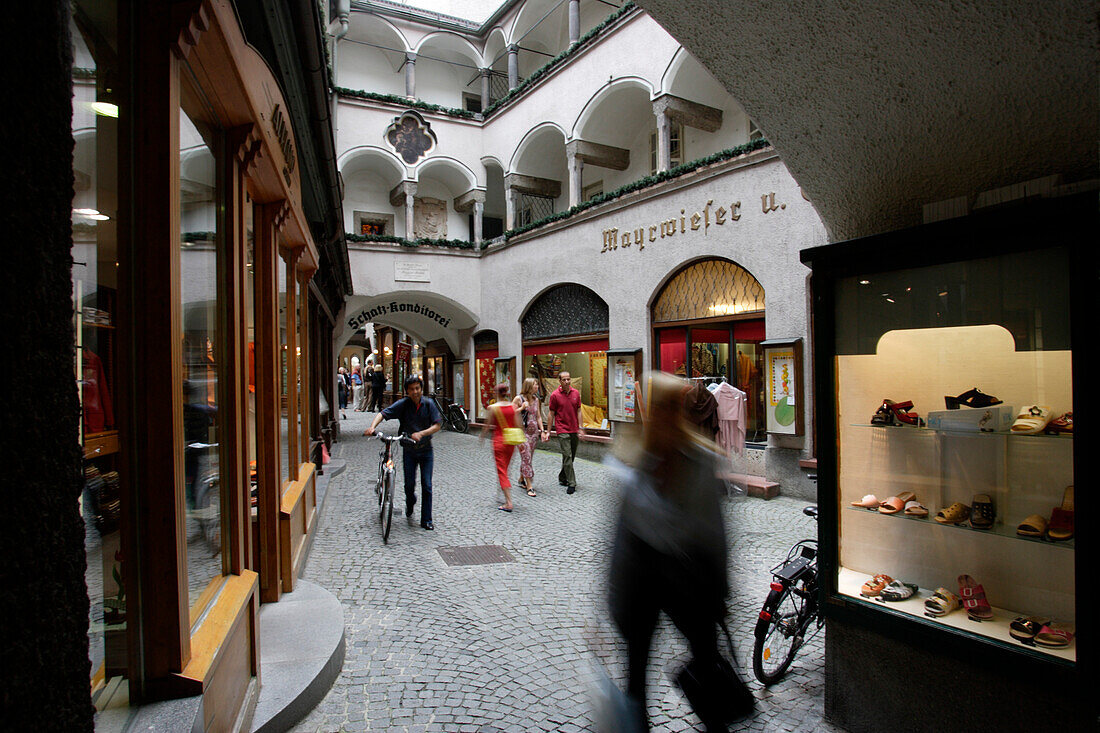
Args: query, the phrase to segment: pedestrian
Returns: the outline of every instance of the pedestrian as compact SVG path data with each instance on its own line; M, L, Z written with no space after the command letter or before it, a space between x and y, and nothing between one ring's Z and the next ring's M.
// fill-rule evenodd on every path
M505 498L504 504L497 506L499 510L510 513L514 510L511 496L511 483L508 475L510 462L516 447L522 444L526 440L518 423L518 414L513 402L508 399L510 386L506 381L495 386L497 400L488 406L492 418L490 424L492 432L492 441L494 458L499 484Z
M432 507L433 488L432 483L434 453L431 443L431 436L442 428L442 415L433 399L423 396L423 385L419 376L411 376L405 380L405 396L377 414L370 425L363 433L367 436L373 435L381 421L395 418L400 421L400 432L406 434L416 442L416 446L405 446L402 451L404 473L405 507L405 517L411 517L416 501L415 489L416 473L419 466L422 494L420 526L427 530L434 530Z
M341 414L341 419L346 419L346 415L343 411L347 408L349 389L349 382L345 367L338 367L337 382L338 403Z
M649 415L643 427L640 449L627 473L611 557L609 596L611 615L627 643L628 699L641 727L645 731L645 689L649 650L660 611L664 611L688 641L693 658L677 680L708 731L726 730L724 717L735 707L739 716L751 711L753 697L718 651L717 624L724 622L728 589L726 535L718 498L724 489L716 474L718 450L693 432L684 417L682 380L661 371L651 378Z
M375 365L374 369L369 375L371 379L372 387L372 402L369 408L372 411L381 411L383 403L383 397L387 382L386 377L381 365Z
M524 382L520 393L511 403L519 411L521 424L525 434L526 440L519 448L521 460L520 465L520 482L524 487L529 497L536 497L533 482L533 452L537 443L548 440L549 432L544 430L541 418L541 405L538 395L538 380L530 376Z
M574 468L574 461L580 437L586 435L581 423L581 401L579 391L571 387L571 374L563 370L559 374L559 388L552 393L548 402L550 416L549 423L549 430L556 430L559 445L562 455L562 466L558 476L559 484L567 487L567 494L573 494L576 490L576 480Z
M361 372L359 366L353 366L351 374L351 380L353 395L352 404L358 405L362 395L362 388L363 382Z
M364 372L362 376L363 385L362 394L354 409L359 412L366 411L368 406L372 402L373 391L372 376L373 372L372 365L368 363L364 368Z

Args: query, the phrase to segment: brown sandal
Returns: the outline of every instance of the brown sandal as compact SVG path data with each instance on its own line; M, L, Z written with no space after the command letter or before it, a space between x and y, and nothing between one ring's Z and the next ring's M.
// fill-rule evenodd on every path
M960 502L956 502L948 507L939 511L935 516L935 521L945 524L959 524L964 522L970 517L970 507Z

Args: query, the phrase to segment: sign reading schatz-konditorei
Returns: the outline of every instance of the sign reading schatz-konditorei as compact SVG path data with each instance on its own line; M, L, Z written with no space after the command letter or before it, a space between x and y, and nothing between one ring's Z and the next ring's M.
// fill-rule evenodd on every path
M383 303L368 309L364 309L357 315L350 318L347 322L350 328L357 329L379 317L387 315L406 314L419 315L437 322L441 327L447 327L452 319L428 306L420 303L391 301L390 303Z

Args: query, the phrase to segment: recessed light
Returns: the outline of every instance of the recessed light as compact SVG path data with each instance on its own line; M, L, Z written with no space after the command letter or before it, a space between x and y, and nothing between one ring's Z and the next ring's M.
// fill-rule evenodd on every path
M862 285L869 285L871 281L867 280L861 280L860 283Z
M90 104L91 108L97 115L114 118L118 118L119 109L117 105L105 102L94 102Z
M891 298L886 298L886 301L890 303L895 303L895 300Z

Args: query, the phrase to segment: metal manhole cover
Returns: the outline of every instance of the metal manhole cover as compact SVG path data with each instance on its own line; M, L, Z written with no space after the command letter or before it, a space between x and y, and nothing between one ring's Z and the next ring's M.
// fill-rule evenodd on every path
M502 546L496 545L481 545L479 546L465 546L443 547L437 548L440 556L448 566L464 566L479 565L509 562L514 562L515 558Z

